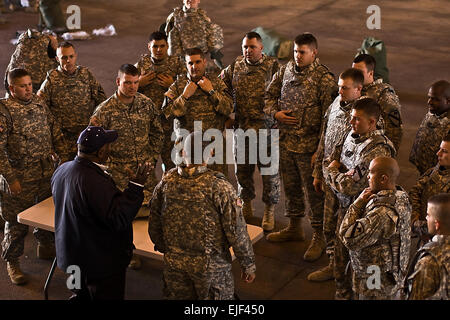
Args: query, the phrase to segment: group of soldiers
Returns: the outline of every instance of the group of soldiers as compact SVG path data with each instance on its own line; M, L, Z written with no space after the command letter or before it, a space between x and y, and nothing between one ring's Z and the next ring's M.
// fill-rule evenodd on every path
M425 246L409 279L409 298L447 298L449 261L449 198L439 194L449 192L450 104L450 83L444 80L434 82L428 93L429 110L418 130L410 158L422 176L409 194L395 183L400 173L395 159L402 140L401 106L393 87L374 77L376 60L368 54L357 55L349 68L341 73L337 81L331 71L319 61L317 39L310 33L301 34L294 39L294 58L281 67L275 58L265 55L261 36L253 31L244 35L241 55L217 75L207 72L207 53L220 66L220 31L199 7L199 0L184 0L183 8L177 8L167 21L165 32L157 31L150 35L147 53L135 64L122 64L116 77L117 91L107 99L102 87L88 68L77 64L77 54L74 45L68 42L59 42L50 35L29 30L22 34L7 70L7 96L0 101L0 200L2 216L5 222L2 255L13 283L22 285L26 280L19 263L27 228L17 222L17 214L51 195L50 178L55 167L62 162L71 160L76 156L78 135L88 124L118 131L119 137L112 147L108 169L118 187L124 189L131 173L136 171L139 164L149 162L155 167L160 155L165 173L159 185L155 175L144 186L144 206L137 216L149 216L149 233L157 248L164 230L153 226L161 223L157 215L167 203L176 203L180 211L189 210L193 215L171 214L170 229L173 235L186 235L186 239L170 239L170 247L159 245L174 266L193 273L207 270L210 277L223 277L223 283L230 283L230 269L222 273L227 255L214 254L231 244L245 273L251 275L255 273L254 255L240 217L228 214L230 230L240 230L232 240L207 227L209 219L218 219L211 211L237 209L248 223L253 215L252 200L256 197L253 176L257 166L260 172L265 164L235 164L238 193L205 169L187 170L181 164L175 169L173 149L180 139L180 129L195 131L194 121L202 121L202 133L209 129L279 129L280 173L262 176L264 209L262 226L270 242L304 241L303 221L308 213L313 233L311 242L303 257L305 261L317 261L325 251L329 258L328 265L308 275L310 281L336 280L336 299L394 299L408 278L411 238L417 235L425 243L436 233L433 244ZM288 226L275 233L274 209L280 198L281 181L285 191ZM36 229L38 258L50 258L55 251L51 233ZM374 289L367 285L371 266L381 268L381 286ZM180 275L168 270L164 279L168 288L182 288ZM226 163L212 163L207 168L223 173L219 178L227 181L228 171ZM431 263L436 277L431 280L427 271ZM129 267L139 268L139 259L134 257ZM204 194L211 194L214 200L205 205ZM202 215L210 217L200 225L197 218ZM193 259L200 252L209 259ZM227 292L213 297L233 297ZM176 293L169 291L166 296L176 298ZM178 174L192 179L179 179ZM249 158L247 142L245 158Z

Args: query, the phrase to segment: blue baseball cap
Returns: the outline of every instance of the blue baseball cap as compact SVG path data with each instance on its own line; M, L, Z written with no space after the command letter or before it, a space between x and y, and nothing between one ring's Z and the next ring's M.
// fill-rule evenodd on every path
M83 151L87 153L92 153L97 151L106 144L114 142L118 137L117 131L113 130L106 130L102 127L93 126L89 126L81 132L77 141L77 144L79 144L83 147Z

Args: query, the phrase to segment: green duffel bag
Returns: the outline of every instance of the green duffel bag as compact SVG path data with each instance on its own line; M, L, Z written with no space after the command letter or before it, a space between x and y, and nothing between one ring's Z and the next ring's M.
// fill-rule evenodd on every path
M363 40L362 45L357 51L357 56L360 54L368 54L374 57L376 61L376 66L374 74L374 78L377 79L382 78L384 83L389 83L389 71L387 67L387 58L386 47L383 41L376 39L372 37L368 37Z
M258 33L261 36L264 47L263 51L266 55L271 56L277 57L279 59L287 59L293 56L293 41L286 38L278 33L274 30L261 27L257 27L251 31Z

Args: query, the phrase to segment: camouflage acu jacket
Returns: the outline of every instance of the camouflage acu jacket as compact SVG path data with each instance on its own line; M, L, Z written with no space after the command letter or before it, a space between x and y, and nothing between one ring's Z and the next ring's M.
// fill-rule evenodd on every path
M44 176L47 177L52 174L54 167L51 157L51 153L57 153L63 161L67 161L67 152L61 131L52 114L42 99L34 94L29 102L23 102L11 97L0 100L0 173L10 184L18 179L21 183L39 180Z
M174 168L165 175L154 191L150 207L149 225L148 230L156 250L164 253L164 259L166 264L174 269L192 273L203 273L207 271L218 271L231 268L231 257L229 249L231 246L242 268L250 272L256 272L255 259L252 246L241 210L242 202L236 194L233 187L221 173L210 170L202 166L197 166L192 168Z
M434 167L437 162L437 153L443 138L450 133L450 111L447 112L439 116L437 116L429 112L427 113L418 130L409 157L409 161L416 166L421 175L430 168Z
M411 242L411 234L410 221L411 207L407 193L400 186L395 190L383 190L377 193L375 197L366 204L360 197L349 207L341 224L339 234L344 244L348 248L354 274L353 288L355 292L367 298L390 299L394 294L396 289L400 288L408 266ZM381 272L381 287L377 289L367 285L367 280L373 273L368 269L372 266L377 266Z
M200 8L198 9L187 9L183 6L182 8L177 7L168 17L166 21L166 27L165 31L168 36L169 50L169 55L174 56L181 56L187 49L194 48L199 48L205 53L221 49L223 46L223 33L221 28L217 25L211 22L211 19L206 15L206 11Z
M450 193L450 168L447 168L437 165L433 168L430 168L425 174L420 177L415 186L411 189L409 193L412 205L412 221L421 220L425 221L427 213L427 201L432 196L441 193Z
M438 235L433 238L433 241L423 246L417 253L412 262L410 270L405 280L408 299L415 300L448 300L450 295L450 237L447 235Z
M298 71L294 61L292 60L282 67L274 76L266 92L264 112L273 119L277 111L286 110L292 110L291 116L296 117L299 122L297 125L291 126L278 123L278 127L280 130L280 146L288 151L299 153L311 153L316 151L320 138L323 119L326 111L337 95L337 85L333 75L325 65L321 65L317 57L314 62L308 66Z
M144 95L137 93L132 104L129 106L120 101L116 93L98 106L91 118L91 124L103 127L108 130L112 129L118 131L118 139L111 146L111 151L108 165L111 171L113 177L119 188L124 189L128 185L129 175L127 168L133 172L136 172L138 165L148 161L155 166L162 148L163 135L163 131L160 120L159 113L152 101ZM144 196L148 202L152 190L149 180L144 191Z
M390 157L394 157L396 153L395 149L391 141L384 135L382 130L376 130L362 136L350 132L347 136L343 145L336 148L330 159L325 162L325 179L335 193L338 198L342 207L347 207L353 202L353 198L361 193L368 185L368 178L367 178L370 162L377 157L381 156ZM328 168L328 165L334 160L338 160L341 164L341 168ZM345 174L352 169L352 175Z
M174 117L176 118L175 125L175 130L182 128L192 132L194 131L194 121L202 121L202 131L212 128L223 131L225 127L225 122L229 114L233 112L232 98L229 90L223 81L216 77L206 76L211 82L215 92L212 96L198 87L194 94L187 100L182 96L185 86L191 81L189 76L183 76L178 78L171 86L165 94L167 98L164 104L162 111L167 119Z
M313 175L315 178L322 179L325 174L324 168L322 167L323 161L331 156L336 146L343 144L345 138L351 130L351 126L350 122L351 116L351 110L353 103L345 103L342 101L340 96L337 96L333 103L329 107L324 117L322 133L318 148L316 152L316 157Z
M396 95L395 91L391 85L383 82L383 79L378 79L368 85L365 85L362 90L361 95L370 97L380 104L382 111L381 117L383 118L385 135L391 140L397 150L399 149L402 136L402 128L401 107L398 96Z
M235 119L239 127L244 130L251 128L258 130L266 128L266 116L264 112L264 101L265 91L271 81L273 76L278 70L279 65L277 59L269 56L263 55L261 61L256 64L249 64L243 56L238 57L233 63L222 71L220 77L233 93Z
M77 136L89 124L89 120L96 106L106 100L105 92L100 84L95 78L88 68L82 66L78 66L74 74L70 75L66 74L60 67L49 72L46 79L39 90L38 95L43 98L64 131Z
M58 66L58 65L54 57L49 57L48 50L50 40L49 36L34 30L29 29L20 35L20 36L15 50L11 57L10 62L5 72L7 72L15 68L21 68L28 71L32 79L33 87L33 91L36 92L46 77L47 73Z
M186 74L186 68L184 62L178 57L170 56L165 59L161 61L154 61L149 54L146 54L141 56L139 60L135 65L138 69L142 75L150 72L154 72L158 75L159 74L164 74L170 76L175 80L178 75ZM139 92L145 95L150 98L158 109L161 109L164 99L164 93L168 90L157 83L156 77L151 83L146 86L139 87Z

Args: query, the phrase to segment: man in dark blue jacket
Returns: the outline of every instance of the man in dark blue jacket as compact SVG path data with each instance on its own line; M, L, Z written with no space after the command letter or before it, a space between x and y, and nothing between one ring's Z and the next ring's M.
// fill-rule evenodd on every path
M91 126L86 128L80 135L78 139L78 155L73 161L67 162L58 167L51 180L53 198L55 206L55 242L58 267L65 271L70 266L79 266L81 273L81 289L72 289L75 294L72 298L85 299L124 299L126 269L132 256L133 248L133 241L132 222L143 202L143 187L151 171L151 166L147 163L139 166L135 175L131 178L127 188L122 192L118 189L107 171L105 164L108 158L111 144L117 139L118 135L116 131Z

